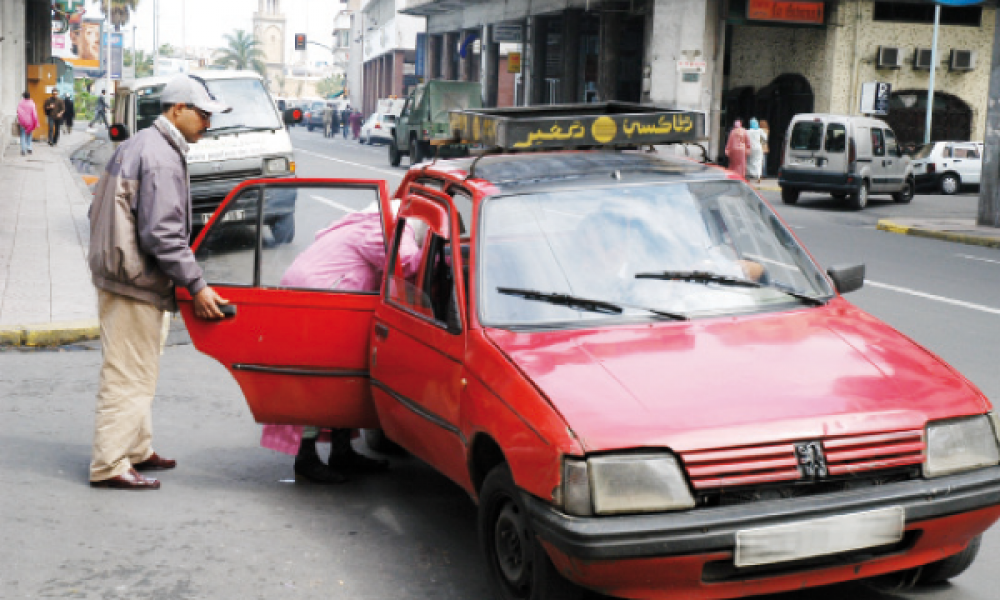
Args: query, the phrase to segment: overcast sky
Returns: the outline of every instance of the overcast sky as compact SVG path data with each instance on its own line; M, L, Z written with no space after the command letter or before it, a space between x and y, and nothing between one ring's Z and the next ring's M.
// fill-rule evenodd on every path
M239 29L252 33L253 13L258 9L258 0L157 0L139 0L138 7L129 24L122 28L126 33L124 43L127 48L131 47L132 26L136 27L136 48L153 52L154 4L159 4L159 44L169 43L178 48L183 42L190 46L219 47L225 44L223 35ZM286 18L286 58L292 63L293 49L293 34L306 33L309 40L328 45L332 44L333 20L342 5L335 0L281 0L281 6ZM308 45L308 62L329 60L331 54L322 48ZM100 4L95 0L88 0L86 17L101 17Z

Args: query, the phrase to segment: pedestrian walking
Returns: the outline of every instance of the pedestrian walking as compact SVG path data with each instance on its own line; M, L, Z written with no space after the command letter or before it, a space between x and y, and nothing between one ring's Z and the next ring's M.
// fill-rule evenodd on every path
M769 154L769 147L770 129L767 121L761 118L759 125L764 134L764 138L762 144L762 149L764 156L761 172L762 178L767 176L767 165Z
M75 104L70 94L66 94L64 98L65 113L63 119L66 129L66 134L71 134L75 118Z
M88 259L94 285L98 288L98 311L103 359L100 374L90 475L91 486L124 489L159 489L160 481L143 476L139 471L173 469L177 461L161 457L152 448L151 407L157 383L164 311L175 311L174 286L184 286L192 295L195 315L206 320L222 318L221 305L228 304L205 281L189 245L192 209L186 158L190 144L197 142L211 124L211 115L232 110L214 98L202 81L182 74L168 82L160 94L161 114L151 126L138 132L116 149L99 181L89 213L91 235Z
M341 125L340 112L334 108L331 112L331 137L333 137L340 132Z
M332 136L332 115L337 111L333 106L328 105L324 108L323 117L323 125L324 137L328 138Z
M360 136L360 133L363 122L362 114L359 110L355 110L351 115L350 119L350 123L353 137L354 140L358 140Z
M94 125L97 121L101 121L104 125L106 129L109 126L106 114L108 109L108 105L106 97L106 90L102 90L101 95L97 98L94 117L89 124L88 131L94 131Z
M56 89L53 89L52 94L43 105L43 109L47 117L48 125L48 143L51 147L57 145L59 139L61 120L65 110L65 106Z
M341 121L343 137L346 140L348 136L348 130L349 122L351 114L351 110L350 106L346 106L341 112Z
M764 131L760 127L756 118L751 118L749 125L750 129L745 132L750 142L750 150L746 166L746 178L750 180L756 179L758 184L760 184L763 172L764 164L764 146L767 142L767 137Z
M17 118L19 126L20 136L20 147L21 155L32 154L32 133L39 125L37 110L34 101L32 100L29 92L25 91L22 95L22 99L17 106Z
M750 150L750 142L741 120L737 119L730 134L726 145L725 152L729 160L728 168L742 178L746 179L746 167L747 155Z

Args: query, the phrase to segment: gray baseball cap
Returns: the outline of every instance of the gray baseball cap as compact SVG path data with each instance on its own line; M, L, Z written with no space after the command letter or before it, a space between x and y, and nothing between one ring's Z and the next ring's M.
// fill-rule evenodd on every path
M160 98L161 104L185 104L192 105L210 114L225 113L231 112L232 107L220 102L209 90L204 80L197 76L182 74L170 80L162 90Z

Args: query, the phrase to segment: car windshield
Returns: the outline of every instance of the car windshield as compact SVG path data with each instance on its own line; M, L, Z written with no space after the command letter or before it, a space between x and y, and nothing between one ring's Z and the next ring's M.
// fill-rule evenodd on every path
M232 113L218 114L212 116L212 129L218 129L238 127L276 129L283 127L275 107L261 81L254 78L246 79L230 79L208 80L207 86L218 100L232 107Z
M833 293L827 280L770 209L743 182L717 181L602 187L494 197L485 202L478 260L480 318L490 326L537 326L640 315L655 316L650 310L680 314L689 318L783 309L807 304L803 300L829 298ZM579 301L568 307L510 292L513 288L613 303L624 308L619 314L581 309Z
M918 150L912 155L913 158L918 159L924 159L929 157L934 147L934 144L925 144L920 146Z

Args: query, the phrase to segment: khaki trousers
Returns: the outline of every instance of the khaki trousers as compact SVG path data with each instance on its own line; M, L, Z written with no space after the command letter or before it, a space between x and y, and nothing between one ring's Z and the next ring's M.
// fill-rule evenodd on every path
M144 461L152 454L151 441L152 436L151 407L157 382L162 335L163 312L149 303L98 289L98 303L103 360L100 375L90 476L91 481L105 480L126 473L133 464Z

